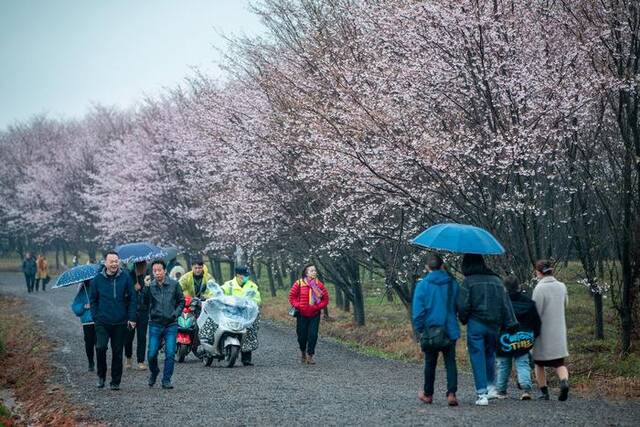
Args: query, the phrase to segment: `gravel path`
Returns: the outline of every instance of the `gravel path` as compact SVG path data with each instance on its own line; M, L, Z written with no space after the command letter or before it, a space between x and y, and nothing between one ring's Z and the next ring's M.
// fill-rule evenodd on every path
M317 366L303 366L299 364L295 331L263 322L260 331L261 346L254 354L255 366L229 369L218 367L205 368L190 355L185 364L176 364L173 380L175 390L150 389L146 384L148 372L125 371L120 392L95 389L96 374L87 372L80 324L69 308L76 287L27 295L22 277L16 274L0 273L0 293L25 297L37 320L59 345L51 358L58 371L58 381L65 386L73 400L88 407L92 415L113 425L173 425L189 423L216 425L423 425L428 422L440 425L540 425L561 424L586 425L640 425L640 402L616 403L578 398L573 394L567 403L558 402L518 401L515 393L507 400L494 402L488 407L475 407L472 381L469 375L460 374L458 396L462 404L457 408L447 408L444 396L443 372L438 370L435 403L429 406L420 403L416 397L422 381L422 367L417 364L395 362L358 354L341 345L322 339L318 342Z

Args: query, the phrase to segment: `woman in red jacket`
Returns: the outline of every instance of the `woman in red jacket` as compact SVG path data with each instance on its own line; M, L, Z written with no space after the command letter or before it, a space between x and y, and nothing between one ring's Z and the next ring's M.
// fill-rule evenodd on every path
M321 310L327 306L329 302L329 295L324 285L317 277L317 268L312 264L305 266L302 272L302 278L296 281L293 285L289 293L289 303L298 310L296 331L301 352L301 359L302 363L311 364L315 364L313 357L315 353L315 348L318 336Z

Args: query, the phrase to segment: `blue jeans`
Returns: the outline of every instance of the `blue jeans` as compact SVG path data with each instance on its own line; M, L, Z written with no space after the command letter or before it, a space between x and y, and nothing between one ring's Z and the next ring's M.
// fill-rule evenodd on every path
M523 390L528 392L532 389L531 374L531 366L529 362L529 355L528 353L518 357L497 357L497 373L496 386L499 393L506 393L508 382L512 367L512 361L515 360L518 382Z
M178 328L176 323L168 326L164 326L150 322L149 327L148 362L152 375L158 375L159 371L158 362L157 358L161 340L163 337L165 344L165 357L162 384L170 383L174 368L174 358L176 350L176 343Z
M490 326L473 319L470 319L467 326L467 343L474 379L475 386L477 394L486 394L488 391L488 386L493 385L495 381L495 368L496 350L499 331L497 326Z

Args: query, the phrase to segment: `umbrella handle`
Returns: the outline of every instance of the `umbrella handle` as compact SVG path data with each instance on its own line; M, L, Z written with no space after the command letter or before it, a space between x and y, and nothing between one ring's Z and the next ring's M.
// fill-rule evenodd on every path
M84 291L87 298L87 300L89 300L89 296L87 291L86 290L86 286L84 284L84 282L82 286Z

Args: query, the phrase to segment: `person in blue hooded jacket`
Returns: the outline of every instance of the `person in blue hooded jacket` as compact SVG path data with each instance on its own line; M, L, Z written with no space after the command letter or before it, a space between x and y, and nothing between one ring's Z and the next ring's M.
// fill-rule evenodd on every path
M443 268L443 260L438 254L432 254L429 258L427 264L429 273L418 282L414 294L412 308L412 320L415 331L421 335L426 329L432 326L445 326L447 335L451 342L446 348L440 351L425 350L424 387L418 397L422 402L430 404L433 400L435 373L437 362L438 354L442 352L446 369L447 381L447 401L450 406L457 406L458 402L456 397L457 387L457 370L455 354L456 340L460 338L460 329L457 319L456 301L459 293L459 286L455 279Z
M78 316L82 325L85 345L85 349L88 362L88 368L89 372L93 372L95 368L94 359L96 340L95 325L91 314L90 305L90 280L85 280L80 286L78 291L71 305L71 308L75 315Z
M119 257L116 251L109 251L105 254L104 269L91 281L90 308L92 317L95 323L96 337L97 372L98 377L97 388L104 388L107 369L106 353L110 342L112 354L110 389L119 391L123 367L123 349L128 327L130 329L136 328L137 300L133 283L130 276L120 268Z

